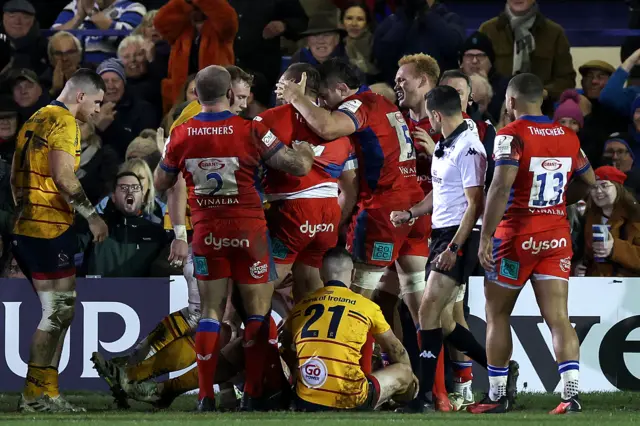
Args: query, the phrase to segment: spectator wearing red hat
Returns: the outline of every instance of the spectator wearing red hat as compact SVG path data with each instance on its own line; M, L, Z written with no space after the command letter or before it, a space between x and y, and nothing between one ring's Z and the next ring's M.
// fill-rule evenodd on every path
M576 90L567 90L561 95L559 103L556 109L553 117L554 121L573 130L576 134L580 131L584 125L584 117L580 107L580 96Z
M584 217L584 239L582 258L575 269L576 275L583 276L610 277L640 277L640 206L635 198L623 185L627 177L624 173L612 166L603 166L595 170L596 178L596 184L590 189L587 199L587 206ZM604 242L593 242L593 225L606 224L609 228L609 233Z

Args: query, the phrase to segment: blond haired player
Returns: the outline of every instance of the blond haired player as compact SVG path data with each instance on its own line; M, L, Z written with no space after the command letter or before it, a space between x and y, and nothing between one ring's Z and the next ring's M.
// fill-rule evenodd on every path
M72 227L75 211L87 220L95 242L102 242L107 236L109 230L86 196L75 173L80 163L80 133L76 119L86 122L99 112L105 89L102 79L93 71L81 68L69 79L58 98L50 104L38 110L24 125L18 135L12 166L11 187L17 211L17 218L14 228L13 252L20 268L31 282L41 302L42 318L32 340L25 387L20 398L18 409L24 412L55 412L86 411L72 405L60 396L58 386L58 366L66 333L74 315L76 292L74 256L77 242Z

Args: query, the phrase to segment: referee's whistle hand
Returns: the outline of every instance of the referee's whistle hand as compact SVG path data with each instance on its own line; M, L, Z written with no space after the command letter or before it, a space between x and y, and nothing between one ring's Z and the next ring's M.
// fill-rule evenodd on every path
M390 215L390 220L395 227L398 227L405 223L409 220L410 216L408 212L406 211L392 211Z

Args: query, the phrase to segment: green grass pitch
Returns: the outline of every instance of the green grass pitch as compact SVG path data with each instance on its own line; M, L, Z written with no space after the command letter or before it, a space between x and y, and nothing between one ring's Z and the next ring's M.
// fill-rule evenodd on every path
M542 425L627 425L640 423L640 393L595 393L582 395L583 414L568 416L551 416L546 413L558 403L558 395L532 394L521 394L518 399L518 409L506 415L472 415L465 413L451 413L415 415L403 415L386 412L360 413L327 413L313 414L276 412L270 413L219 413L202 414L194 413L195 396L180 396L169 410L153 411L149 405L132 403L132 409L125 411L113 411L112 398L105 394L72 394L66 396L71 402L85 407L89 411L83 414L47 415L20 414L15 412L18 394L0 394L0 425L14 426L25 425L93 425L116 426L122 425L183 426L213 424L236 426L383 426L400 425L404 426L436 425L498 426L509 425L525 426Z

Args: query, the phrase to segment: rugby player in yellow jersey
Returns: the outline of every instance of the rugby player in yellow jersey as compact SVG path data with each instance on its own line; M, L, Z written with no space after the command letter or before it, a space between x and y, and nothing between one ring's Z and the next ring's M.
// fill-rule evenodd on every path
M80 68L66 83L59 97L49 105L38 110L24 125L18 135L12 166L11 185L17 216L13 231L14 239L12 243L15 258L37 293L42 306L42 318L32 340L25 387L20 398L18 410L26 412L86 411L70 404L60 396L58 388L58 366L66 332L73 318L76 293L74 257L77 243L73 231L74 211L86 218L96 243L107 238L108 229L86 196L75 173L80 163L80 133L76 119L86 122L99 112L105 89L102 79L93 71Z
M418 379L413 375L408 354L385 320L379 307L374 303L350 290L353 266L350 254L344 249L336 247L325 254L321 271L324 287L309 295L295 306L285 324L282 336L282 344L285 351L285 358L295 379L296 409L306 411L347 410L351 409L372 410L394 397L405 402L417 395ZM369 333L389 356L391 365L366 376L361 367L361 352Z

